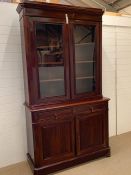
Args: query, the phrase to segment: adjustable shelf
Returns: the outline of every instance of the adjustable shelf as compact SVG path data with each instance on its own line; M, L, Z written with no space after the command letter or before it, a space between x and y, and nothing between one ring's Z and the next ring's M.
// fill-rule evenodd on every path
M49 79L47 80L40 80L40 83L49 82L53 82L64 81L64 79Z
M82 61L77 61L77 58L75 63L77 64L86 63L93 63L96 62L91 60L89 61L82 60L84 61L80 60Z
M85 77L76 77L76 80L89 79L93 79L95 77L93 76L87 76Z
M86 45L94 45L94 42L89 42L87 43L75 43L75 46L79 46Z
M48 66L63 66L64 64L64 62L48 62L40 63L41 62L38 63L39 67Z

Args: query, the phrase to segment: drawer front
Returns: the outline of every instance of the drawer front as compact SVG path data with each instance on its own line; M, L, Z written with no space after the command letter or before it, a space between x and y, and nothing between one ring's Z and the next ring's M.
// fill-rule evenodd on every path
M108 110L108 104L106 103L103 103L99 104L87 104L75 107L74 109L74 113L75 115L80 114L84 114L93 113L97 112L104 111Z
M52 120L53 124L55 122L62 121L66 120L65 121L69 119L69 118L66 117L69 116L72 118L73 116L73 110L71 109L58 109L56 110L51 110L43 111L33 112L33 116L32 119L33 123L36 123L43 122L47 124L51 122Z

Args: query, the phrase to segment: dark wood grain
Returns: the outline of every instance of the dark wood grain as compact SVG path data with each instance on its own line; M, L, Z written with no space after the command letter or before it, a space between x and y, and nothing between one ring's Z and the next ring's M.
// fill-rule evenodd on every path
M36 124L35 123L33 127L35 132L36 129L37 130L39 134L39 137L34 135L35 138L37 143L39 143L39 157L38 161L39 167L43 165L47 166L46 165L70 159L70 158L74 157L74 121L72 116L71 114L67 116L65 115L64 117L62 116L58 118L57 117L51 118L53 117L48 118L44 123L44 121L40 123Z
M109 99L102 97L102 43L102 23L101 23L103 11L101 9L83 8L71 6L37 2L23 1L18 5L17 10L20 16L21 34L22 42L24 78L25 88L25 103L27 123L27 134L28 152L27 154L28 160L34 175L44 175L94 159L100 157L110 155L108 125L108 103ZM60 65L52 64L55 66L64 66L65 95L50 97L42 97L40 96L39 65L37 52L36 31L36 23L51 24L58 24L62 26L62 33L64 60ZM95 34L92 35L96 45L94 57L96 61L95 71L96 81L96 87L94 91L86 93L76 94L75 77L75 54L74 37L73 33L75 24L87 26L94 26L95 30ZM66 20L65 14L68 14L68 24ZM45 65L49 66L53 63Z
M76 131L77 149L77 155L86 154L90 154L88 153L94 152L103 148L107 147L109 145L105 141L106 132L105 134L106 128L105 130L106 124L106 111L104 111L100 110L102 111L91 113L83 113L79 114L78 112L76 119Z
M102 89L101 62L101 22L96 22L93 17L101 17L102 10L98 9L75 8L71 6L65 6L47 3L39 3L23 2L18 5L18 9L22 9L20 11L26 13L22 15L24 17L20 16L21 26L21 31L24 31L22 35L22 46L24 42L26 46L23 46L23 57L25 77L26 104L31 105L42 104L46 105L50 105L58 103L65 101L70 102L70 100L75 101L87 99L87 100L94 99L100 99L102 96ZM63 96L52 97L42 98L40 96L40 88L38 70L38 59L36 49L35 26L38 22L42 23L43 22L49 24L61 24L63 27L63 37L64 59L64 64L65 86L65 95ZM96 80L96 90L93 92L80 94L76 94L75 85L75 69L74 65L75 53L74 48L73 27L75 24L90 25L94 26L96 31L95 40L96 45L95 47L96 51L95 52L96 68L95 72ZM39 17L35 14L32 16L25 11L27 10L33 11L34 10L42 10L45 16L38 15ZM69 20L69 24L66 24L65 16L65 12L60 10L64 8L68 14L70 12L68 15ZM86 17L91 14L91 21L86 18L86 20L83 20L82 15L85 11ZM82 10L84 11L81 15L81 19L78 19L76 14ZM47 8L49 13L46 17L46 12ZM57 17L57 12L61 13ZM70 14L72 14L73 18L70 17ZM49 16L52 14L54 16Z
M66 5L56 4L51 3L47 3L35 2L35 1L33 2L25 0L22 0L19 4L17 8L17 12L19 13L24 9L31 9L30 14L30 16L32 12L35 12L35 9L44 11L50 11L54 10L56 12L60 12L62 15L62 13L66 14L64 13L68 13L70 12L75 19L78 14L80 15L80 20L81 18L81 16L86 15L86 20L90 15L92 16L96 19L101 19L101 14L102 16L103 12L101 9L82 7ZM38 16L39 15L38 11L36 11L36 15L34 16ZM76 11L76 17L74 14ZM73 14L71 13L74 12ZM24 10L23 12L25 12ZM42 16L41 14L40 16ZM54 17L56 17L55 15Z

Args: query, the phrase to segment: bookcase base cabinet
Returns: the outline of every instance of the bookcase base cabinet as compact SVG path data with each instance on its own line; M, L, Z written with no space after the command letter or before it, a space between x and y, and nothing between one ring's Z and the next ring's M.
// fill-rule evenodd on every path
M33 171L37 175L44 175L50 173L72 166L103 156L110 156L110 150L108 142L108 99L102 99L96 101L90 102L86 102L79 104L73 104L65 106L61 106L54 109L38 109L31 112L27 108L27 117L32 120L32 124L27 122L28 128L28 142L30 141L28 149L29 153L27 154L29 162ZM31 143L31 138L32 140L32 146Z

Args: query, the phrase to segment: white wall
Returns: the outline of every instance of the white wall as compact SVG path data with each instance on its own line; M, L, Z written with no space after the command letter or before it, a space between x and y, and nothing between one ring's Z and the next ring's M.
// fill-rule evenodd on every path
M117 125L118 126L117 129L118 134L120 134L126 132L131 131L131 26L129 27L117 27L116 31L117 33L117 110L118 108L117 116L118 120Z
M11 164L25 160L26 147L25 116L23 104L24 100L23 75L22 70L21 46L20 37L19 21L18 16L16 12L16 4L4 3L1 2L0 5L0 167L6 166Z
M117 16L105 16L107 15L103 16L103 94L108 97L111 98L110 103L109 115L110 121L110 135L119 134L125 133L126 132L131 131L131 106L131 72L131 17Z
M22 70L22 63L20 35L19 20L18 15L16 11L16 4L0 3L0 167L6 166L10 164L16 163L22 161L26 159L26 152L27 148L26 143L26 129L24 108L23 104L24 100L23 75ZM131 124L130 109L131 95L130 91L131 81L131 50L131 18L123 17L114 17L104 16L103 19L103 94L111 99L109 103L109 116L110 132L110 136L122 133L126 132L130 130L131 132Z
M103 25L102 42L102 79L102 86L103 96L110 98L109 105L109 132L110 136L112 136L116 134L116 77L115 68L116 70L115 61L116 56L115 49L116 49L115 46L116 42L115 27L113 26L109 26Z

